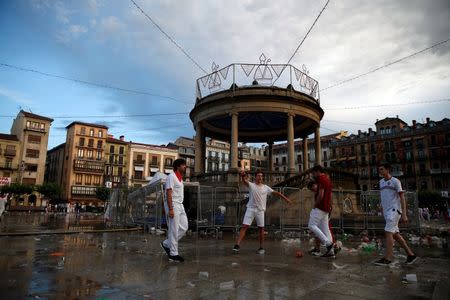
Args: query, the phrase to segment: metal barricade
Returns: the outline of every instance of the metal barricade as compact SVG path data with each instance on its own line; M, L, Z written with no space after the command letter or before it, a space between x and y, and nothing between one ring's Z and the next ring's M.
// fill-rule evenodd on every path
M297 188L292 188L286 187L282 189L282 193L292 201L292 204L286 204L283 200L282 204L281 227L282 232L290 232L294 231L301 232L307 227L307 222L308 218L304 212L304 193L307 191Z
M228 229L234 230L238 229L241 222L241 214L240 210L241 206L241 200L243 200L239 192L238 188L228 187L216 187L214 193L214 217L213 219L215 228L219 230Z
M214 188L210 186L199 186L199 195L197 198L197 218L196 223L197 231L203 229L214 228Z
M366 227L366 215L363 203L365 202L361 197L361 190L339 190L333 190L332 194L334 199L336 199L337 205L333 207L332 218L331 216L332 224L336 229L338 227L344 230L347 229L364 230ZM339 221L335 220L340 217Z

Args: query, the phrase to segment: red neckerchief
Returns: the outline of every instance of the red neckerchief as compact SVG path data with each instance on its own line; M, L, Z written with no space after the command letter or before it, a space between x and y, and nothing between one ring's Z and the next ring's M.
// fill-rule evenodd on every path
M179 181L182 182L182 174L178 171L176 171L174 172Z

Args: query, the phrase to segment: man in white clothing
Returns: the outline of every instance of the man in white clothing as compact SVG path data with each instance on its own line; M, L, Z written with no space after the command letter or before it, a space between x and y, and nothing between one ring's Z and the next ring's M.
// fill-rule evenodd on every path
M168 175L165 185L166 195L166 201L164 201L164 205L167 219L168 228L167 239L161 242L161 246L165 251L168 256L170 261L178 262L182 262L185 260L178 254L178 242L185 234L188 228L188 223L187 216L185 212L183 204L184 196L184 192L183 175L185 174L186 166L186 161L183 159L176 159L173 164L173 172Z
M258 250L259 255L266 253L263 247L264 239L264 213L266 209L267 196L271 195L275 195L285 200L286 202L291 203L291 200L279 192L273 190L268 186L262 183L264 175L261 171L257 171L255 175L255 183L249 182L246 172L242 172L241 175L243 182L249 189L249 200L243 222L243 227L241 228L237 242L232 251L239 252L240 250L240 244L244 237L248 228L252 223L254 218L256 219L256 223L259 229L259 237L260 247Z
M400 220L406 224L408 222L407 213L408 212L400 180L394 177L390 174L391 170L391 166L386 163L379 166L379 173L382 178L379 183L380 187L381 204L386 224L385 226L386 250L384 257L374 263L377 265L384 266L390 265L393 254L393 250L394 240L398 242L402 248L406 251L407 255L406 263L411 264L417 260L417 256L413 253L400 233L398 225Z

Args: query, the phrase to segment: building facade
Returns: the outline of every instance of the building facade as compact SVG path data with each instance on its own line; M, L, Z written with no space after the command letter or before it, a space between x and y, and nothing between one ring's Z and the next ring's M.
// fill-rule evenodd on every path
M295 172L300 173L312 167L316 164L316 150L315 148L316 144L314 139L302 139L294 142L295 150ZM339 140L347 135L347 131L339 131L341 132L329 135L321 136L320 140L321 146L321 164L325 167L330 167L332 156L330 145L332 141ZM281 143L279 144L273 145L273 170L277 172L288 172L287 143ZM307 163L305 167L304 148L304 141L307 140L307 158L306 156Z
M129 147L128 179L128 185L131 187L141 187L147 184L152 179L156 172L160 172L168 174L173 170L173 161L179 157L177 149L164 146L159 146L148 144L130 142Z
M96 194L97 187L104 185L105 160L104 156L108 131L108 127L102 125L80 122L73 122L66 127L67 133L65 147L65 159L62 183L63 197L70 203L79 203L83 205L96 206L104 206L103 202L97 199Z
M67 144L63 143L47 151L46 166L44 180L47 183L55 183L62 187L63 171L64 173L65 151L66 145Z
M124 136L120 136L120 138L116 139L111 135L109 135L106 141L105 156L105 172L104 176L105 182L105 186L112 188L122 187L127 186L128 170L128 161L129 143L124 140Z
M182 137L180 137L172 144L167 145L170 147L175 147L178 149L178 153L179 157L185 159L186 163L186 173L184 177L189 178L194 175L195 159L195 140L192 138Z
M205 169L206 173L216 172L227 171L229 170L230 162L230 144L226 142L221 141L212 139L206 139L206 151L205 164L206 168Z
M20 163L21 161L19 156L20 148L20 143L17 136L8 134L0 134L0 186L7 185L11 183L19 182L20 178Z
M44 178L46 158L50 128L53 119L27 112L21 110L13 122L11 129L11 134L16 136L20 142L20 146L18 150L20 176L19 181L20 183L33 185L40 185L44 182Z
M422 123L414 121L409 125L397 117L393 118L386 118L375 123L376 129L375 131L370 128L367 132L359 132L332 143L332 167L349 171L359 175L361 188L365 190L377 188L379 180L378 167L380 163L385 162L391 163L393 176L398 177L406 190L424 190L449 191L450 159L450 120L446 118L440 121L433 121L428 118Z

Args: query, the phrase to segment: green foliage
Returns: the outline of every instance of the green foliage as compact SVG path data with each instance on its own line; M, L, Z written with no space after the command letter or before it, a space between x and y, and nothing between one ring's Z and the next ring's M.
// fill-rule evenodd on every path
M104 201L107 201L109 198L110 193L110 189L105 187L97 187L96 191L96 195L97 199Z
M18 183L13 183L8 186L4 186L0 188L3 193L7 193L11 195L17 195L17 196L29 194L33 193L34 187L30 185L28 185Z
M58 198L60 196L61 192L61 188L58 184L54 183L45 183L42 185L36 186L36 191L43 195L47 198L52 199Z

